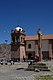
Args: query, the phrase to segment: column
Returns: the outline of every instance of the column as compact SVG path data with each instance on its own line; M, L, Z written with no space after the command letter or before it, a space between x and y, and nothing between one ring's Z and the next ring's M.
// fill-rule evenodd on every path
M39 57L39 61L42 61L42 32L40 28L38 30L38 49Z
M21 46L20 44L20 61L23 61L23 57L26 58L25 51L25 46Z
M39 58L38 49L38 45L35 45L35 56L36 54Z

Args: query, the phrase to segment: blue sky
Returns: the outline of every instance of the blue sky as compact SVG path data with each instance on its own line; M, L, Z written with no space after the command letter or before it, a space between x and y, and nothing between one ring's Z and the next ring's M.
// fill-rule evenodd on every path
M22 27L23 27L26 32L26 35L36 35L37 33L38 28L41 28L44 35L45 34L53 34L53 0L0 0L0 43L5 43L6 38L7 39L9 44L11 40L10 34L12 29L14 29L18 24Z

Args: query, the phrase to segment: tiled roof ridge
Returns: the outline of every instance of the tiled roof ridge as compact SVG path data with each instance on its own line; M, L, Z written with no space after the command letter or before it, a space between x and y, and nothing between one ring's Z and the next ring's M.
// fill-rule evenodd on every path
M37 40L38 39L38 35L34 35L36 36L25 36L25 40ZM42 39L53 39L53 34L43 34L42 37Z

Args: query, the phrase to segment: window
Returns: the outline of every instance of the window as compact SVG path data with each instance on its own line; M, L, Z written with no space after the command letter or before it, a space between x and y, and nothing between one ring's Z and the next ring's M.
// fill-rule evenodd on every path
M30 49L31 48L31 44L28 44L28 48Z
M21 42L24 42L24 38L22 36L21 38Z
M21 38L21 43L22 41L22 36Z
M15 42L15 37L12 37L13 42Z
M19 36L16 37L17 42L19 42Z

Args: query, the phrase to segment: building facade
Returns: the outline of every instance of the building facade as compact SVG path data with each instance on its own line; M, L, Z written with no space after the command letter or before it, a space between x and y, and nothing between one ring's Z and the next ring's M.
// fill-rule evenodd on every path
M30 59L34 59L36 55L37 56L39 57L38 46L38 35L34 36L27 36L25 35L25 31L19 26L16 27L16 28L11 31L11 53L12 51L11 55L11 59L15 60L19 60L22 61L23 59L24 58L28 60ZM45 60L52 59L53 57L53 34L50 35L50 34L46 35L42 35L42 59L47 59Z

